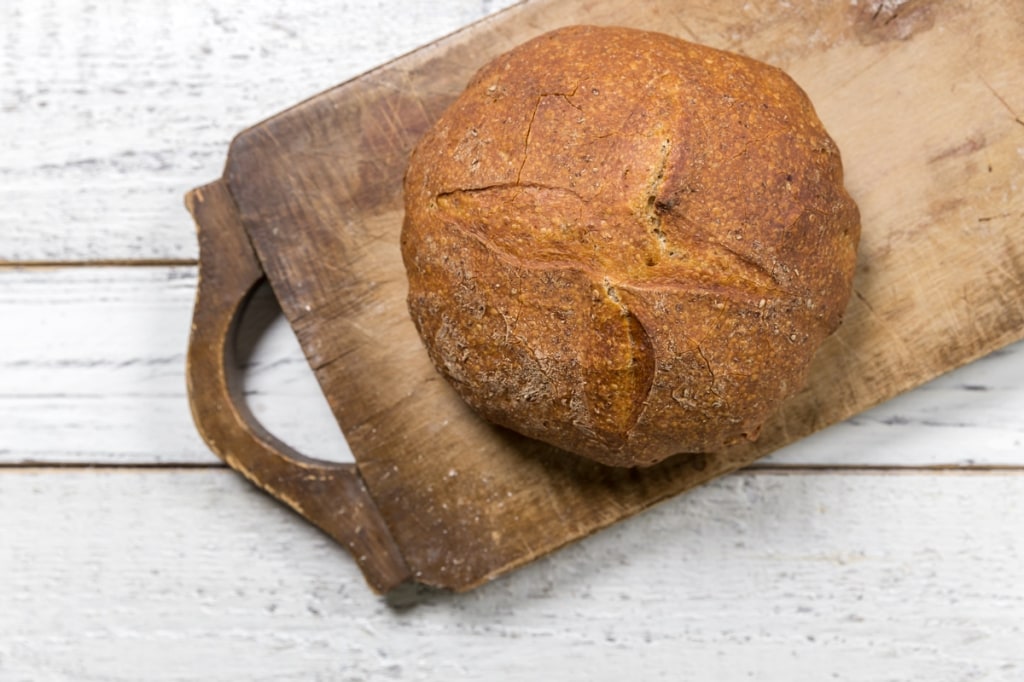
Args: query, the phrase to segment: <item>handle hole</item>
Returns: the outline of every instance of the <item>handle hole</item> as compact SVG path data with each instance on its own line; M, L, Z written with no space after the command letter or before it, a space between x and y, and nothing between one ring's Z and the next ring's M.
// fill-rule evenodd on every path
M269 285L263 282L254 289L243 308L238 323L234 353L241 391L247 408L264 429L295 450L310 458L333 462L353 462L354 458L291 327L285 318Z

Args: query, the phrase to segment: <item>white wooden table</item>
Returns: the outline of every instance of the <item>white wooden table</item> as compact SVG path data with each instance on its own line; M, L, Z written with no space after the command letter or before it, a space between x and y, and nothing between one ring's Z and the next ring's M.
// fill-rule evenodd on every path
M1024 345L1017 344L774 455L751 470L720 480L571 546L467 595L425 594L394 605L370 594L349 555L220 464L195 434L186 402L183 365L196 277L196 242L181 197L187 189L219 176L231 135L274 112L508 4L510 0L340 2L319 0L290 4L258 0L3 0L0 8L0 680L563 680L1024 680ZM345 446L293 337L265 295L249 318L247 398L265 425L304 453L345 459Z

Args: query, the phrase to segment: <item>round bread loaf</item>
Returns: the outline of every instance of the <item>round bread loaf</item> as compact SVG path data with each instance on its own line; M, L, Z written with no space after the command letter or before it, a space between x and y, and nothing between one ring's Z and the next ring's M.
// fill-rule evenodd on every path
M485 65L415 148L405 179L405 216L401 245L408 276L410 313L435 366L469 405L488 420L608 465L645 467L676 453L714 451L756 434L783 400L802 387L810 360L822 341L837 328L850 295L860 229L858 209L844 189L840 155L802 90L778 68L661 34L630 29L575 26L544 34Z

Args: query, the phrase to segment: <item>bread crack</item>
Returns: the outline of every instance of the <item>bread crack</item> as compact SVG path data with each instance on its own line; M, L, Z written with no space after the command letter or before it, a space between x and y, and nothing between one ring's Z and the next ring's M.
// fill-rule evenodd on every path
M621 308L624 315L629 313L628 312L619 297L616 287L611 283L609 278L605 276L603 283L608 299L613 302Z
M719 242L715 245L721 250L729 254L734 265L739 265L731 273L741 280L751 283L757 288L768 290L776 288L785 290L774 268L769 268L764 264L745 253L734 248L723 242ZM769 285L763 281L759 281L759 276L763 276L768 278L774 286Z
M544 99L550 97L561 97L570 106L582 112L581 107L573 103L569 98L574 97L579 88L578 84L568 93L560 92L540 93L536 98L525 132L524 139L523 158L518 168L515 183L516 185L520 185L523 170L525 167L529 154L530 141L536 116Z
M696 343L696 349L708 372L710 377L710 384L709 391L718 396L718 392L716 388L716 382L717 378L714 370L700 343Z
M584 368L582 391L587 410L587 433L605 447L616 450L625 446L633 429L640 419L647 405L654 384L655 366L655 354L651 338L643 321L631 311L610 278L604 277L600 283L606 295L603 300L597 299L592 314L592 327L587 332L588 340L581 363Z
M661 207L658 201L658 194L665 176L672 144L670 139L665 139L661 144L659 161L655 168L653 178L648 187L645 208L645 217L654 240L655 251L657 258L653 255L648 257L647 265L655 265L658 259L662 259L669 254L668 244L662 227Z
M516 181L512 182L496 183L475 187L461 188L442 191L435 195L435 203L444 208L444 202L460 195L468 195L514 189L529 189L565 193L570 195L582 202L583 198L578 192L571 188L539 183L521 183Z

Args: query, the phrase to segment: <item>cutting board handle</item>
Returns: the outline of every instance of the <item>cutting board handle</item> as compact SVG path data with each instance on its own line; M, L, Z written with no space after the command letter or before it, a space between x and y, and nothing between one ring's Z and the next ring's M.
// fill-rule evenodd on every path
M382 594L410 580L410 572L354 464L326 462L305 457L268 433L249 412L241 396L234 357L234 341L239 318L252 291L265 276L243 228L234 199L223 179L189 192L185 202L197 225L200 252L199 281L187 361L187 376L190 405L197 428L211 449L232 468L314 524L351 552L371 587Z

